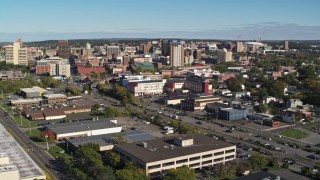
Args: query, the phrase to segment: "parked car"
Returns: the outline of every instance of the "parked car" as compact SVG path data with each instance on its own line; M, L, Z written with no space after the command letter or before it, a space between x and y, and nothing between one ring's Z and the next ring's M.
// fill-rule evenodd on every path
M307 157L313 160L320 160L320 158L314 155L308 155Z

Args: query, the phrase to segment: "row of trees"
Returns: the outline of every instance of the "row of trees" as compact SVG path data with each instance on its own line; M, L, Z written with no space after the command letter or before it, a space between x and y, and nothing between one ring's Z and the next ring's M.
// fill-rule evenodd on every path
M138 104L139 104L139 102L137 98L132 94L129 92L128 92L127 88L123 87L124 86L116 85L111 88L112 89L107 89L105 85L101 84L98 84L97 88L98 88L100 92L104 93L104 94L112 97L121 101L121 104L124 106L126 106L127 103Z

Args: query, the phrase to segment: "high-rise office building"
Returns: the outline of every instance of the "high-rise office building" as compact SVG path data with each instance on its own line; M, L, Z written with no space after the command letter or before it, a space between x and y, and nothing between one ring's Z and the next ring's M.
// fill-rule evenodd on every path
M244 47L243 43L238 41L236 47L237 45L237 53L242 52L244 51Z
M167 40L163 40L161 43L162 55L165 56L169 56L169 52L170 48L169 45L169 41Z
M177 43L170 43L170 65L173 66L180 67L184 66L184 49L182 45Z
M287 41L285 41L284 49L287 50L289 49L289 42Z
M119 54L119 46L107 46L107 56L109 59L114 58L116 58Z
M6 58L5 56L6 62L6 64L23 65L27 66L28 64L27 52L27 48L23 48L21 47L22 43L22 41L20 38L18 41L13 43L13 45L10 45L5 47L6 53Z
M60 40L59 42L58 40L58 44L59 48L58 51L58 56L64 59L69 59L70 54L70 50L68 40Z
M152 52L153 48L153 46L150 42L146 44L143 44L143 49L142 49L144 53L144 54L148 54L148 53Z
M232 52L228 51L224 48L225 49L223 49L219 51L218 52L218 62L220 63L232 61Z

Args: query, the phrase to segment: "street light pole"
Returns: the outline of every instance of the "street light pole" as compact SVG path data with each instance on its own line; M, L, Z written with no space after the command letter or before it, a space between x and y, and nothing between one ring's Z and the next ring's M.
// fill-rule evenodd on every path
M20 116L20 117L21 127L22 125L22 116Z
M29 130L31 136L31 129L30 120L29 122Z
M45 137L46 141L47 151L49 150L48 139L48 135L46 133Z

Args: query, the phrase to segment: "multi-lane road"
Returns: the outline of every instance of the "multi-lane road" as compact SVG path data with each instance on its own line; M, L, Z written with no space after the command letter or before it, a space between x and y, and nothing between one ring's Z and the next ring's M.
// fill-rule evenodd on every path
M0 122L6 129L10 131L12 135L15 139L24 149L28 154L41 169L45 172L47 176L50 176L50 178L55 180L62 179L65 173L65 170L63 165L61 162L57 161L51 157L49 155L45 150L39 147L22 132L13 122L10 118L9 116L3 116L4 112L1 108L0 111Z

